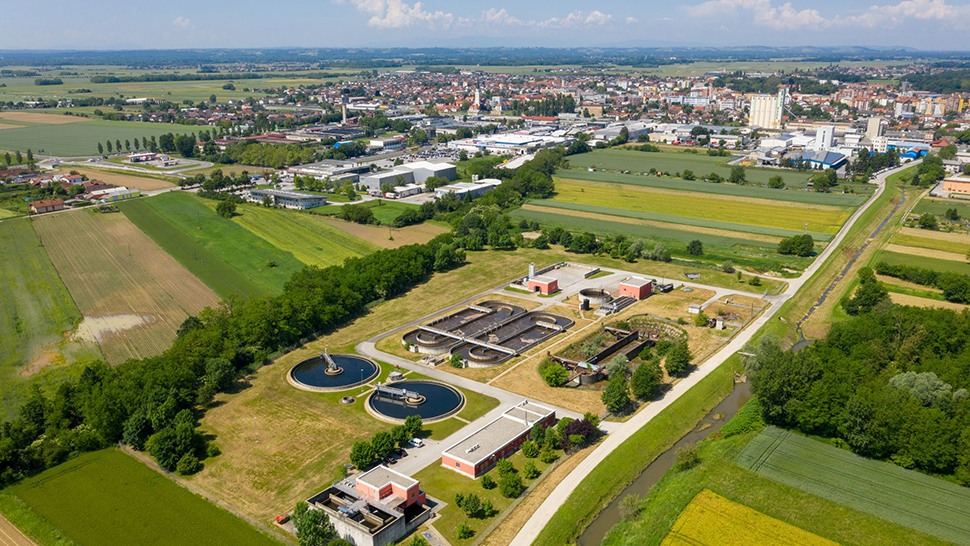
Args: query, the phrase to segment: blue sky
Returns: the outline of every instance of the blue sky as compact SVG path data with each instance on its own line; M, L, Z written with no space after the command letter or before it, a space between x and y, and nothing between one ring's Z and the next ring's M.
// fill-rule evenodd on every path
M816 45L908 46L923 49L970 50L970 0L789 0L685 0L601 1L549 0L462 2L435 0L294 0L214 2L179 0L157 3L96 0L47 0L42 7L28 2L10 2L4 9L5 21L21 21L0 31L0 49L106 49L129 48L242 47L489 46L621 46Z

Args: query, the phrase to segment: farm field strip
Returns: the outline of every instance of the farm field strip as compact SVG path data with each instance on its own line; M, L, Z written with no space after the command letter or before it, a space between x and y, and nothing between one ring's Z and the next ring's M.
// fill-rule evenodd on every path
M956 209L961 218L970 218L970 202L963 202L950 199L939 199L928 197L924 197L914 206L913 211L917 213L929 213L941 216L949 209Z
M778 201L852 207L858 206L865 202L867 195L855 195L794 190L782 190L750 185L738 185L726 183L713 183L695 180L691 181L673 178L604 172L591 172L584 170L561 170L556 172L557 178L622 184L663 189L764 199ZM783 177L789 173L779 172Z
M756 241L774 245L781 241L782 237L758 234L750 232L737 232L728 230L681 224L673 226L669 223L625 216L619 216L612 214L601 214L592 212L558 208L554 214L569 216L584 219L589 219L643 226L650 226L663 229L675 229L687 232L742 239L749 241ZM545 207L526 203L520 209L539 212L549 212L549 207Z
M326 224L322 219L301 213L262 208L245 204L237 209L237 215L233 217L233 221L280 249L290 253L304 264L324 267L341 264L346 258L357 257L376 251L377 247Z
M69 330L82 318L68 290L41 244L30 221L24 219L0 222L0 256L3 256L4 264L0 271L0 365L4 368L21 365L42 347L60 340L62 332Z
M144 191L150 191L174 187L175 183L157 178L145 176L139 176L118 171L113 172L106 170L71 166L70 168L62 169L61 173L66 174L70 171L75 171L86 176L91 180L99 180L107 183L125 187L138 189Z
M706 245L728 247L744 245L767 249L775 248L776 244L760 241L680 230L674 225L667 227L657 227L650 225L641 225L618 221L612 221L574 215L566 208L563 213L557 212L555 208L534 206L527 208L512 211L511 216L514 221L524 219L537 221L544 226L559 227L596 233L605 232L615 234L624 234L629 237L668 241L685 244L694 239L700 240Z
M114 448L85 454L23 481L8 490L39 515L80 546L111 546L119 544L150 544L158 546L201 544L212 546L268 546L280 544L233 515L176 484L170 479Z
M285 282L297 271L305 267L300 261L237 224L220 216L200 198L183 192L170 192L150 198L130 201L121 205L122 211L161 246L223 298L234 292L246 297L280 293ZM233 272L224 279L227 270Z
M963 236L965 240L959 241L948 239L932 237L915 236L908 234L901 230L892 236L891 242L896 245L954 253L961 255L965 257L970 248L970 238Z
M615 216L647 220L669 224L690 226L753 234L774 236L779 238L802 234L804 232L790 229L783 229L747 224L741 224L711 220L704 218L677 216L660 213L629 210L629 208L616 208L552 199L548 200L531 200L527 202L534 207L553 209L562 209L585 212L607 216ZM828 241L833 235L823 233L809 232L815 239Z
M773 427L769 427L750 442L738 456L736 463L761 475L844 505L922 532L961 544L970 544L970 489L883 462L866 459L845 450Z
M615 188L560 182L556 187L556 193L551 199L533 202L553 202L589 205L641 213L661 214L668 217L690 218L694 221L714 222L728 225L756 226L802 233L807 221L809 231L821 234L835 234L850 215L849 209L810 210L793 206L776 206L730 201L714 198L707 198L702 194L686 194L676 197L670 196L654 199L635 190L626 191L622 188Z
M962 304L941 300L896 292L890 290L889 295L890 300L895 304L926 308L933 308L950 309L959 312L966 310L970 310L970 306Z
M889 251L881 249L874 262L884 261L891 265L904 265L908 266L917 265L920 267L933 270L940 272L946 272L970 275L970 265L963 261L958 261L946 260L929 257L920 257L917 261L912 255Z
M706 489L698 493L677 519L661 546L746 546L755 544L767 546L838 546L836 543L742 505L729 500Z
M100 317L129 314L151 317L150 323L105 336L101 342L102 351L109 362L116 364L130 358L142 358L159 354L170 346L176 331L188 315L196 313L206 306L215 306L219 300L213 292L155 244L122 214L97 215L84 211L47 216L35 220L35 224L55 265L85 317Z
M885 246L884 249L891 252L895 252L923 258L931 258L948 261L963 262L966 260L966 254L956 253L928 248L902 245L893 243Z
M390 230L384 226L366 225L325 217L319 219L329 226L381 248L396 248L410 244L424 244L437 236L450 231L450 227L445 227L428 222L401 228L394 228Z

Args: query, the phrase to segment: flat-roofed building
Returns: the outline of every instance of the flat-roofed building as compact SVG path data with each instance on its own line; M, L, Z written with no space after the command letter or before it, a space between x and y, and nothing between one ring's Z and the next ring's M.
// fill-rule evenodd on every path
M270 189L256 188L252 188L243 193L244 198L250 201L259 203L263 202L266 197L269 197L273 205L289 208L303 210L328 204L325 196L298 192Z
M953 194L966 195L970 195L970 177L964 176L950 176L943 179L942 191Z
M551 295L559 290L558 283L558 279L550 277L540 276L528 278L528 287L530 291L545 295Z
M360 177L360 183L364 185L368 191L380 191L384 185L389 185L393 187L406 185L415 183L414 174L412 171L398 167L391 170L378 172L365 175Z
M476 199L485 193L501 185L502 181L497 179L483 179L483 180L472 182L461 182L439 187L434 190L436 198L444 197L447 193L452 193L456 195L460 198Z
M531 430L536 424L546 427L552 426L556 419L554 410L525 399L524 401L506 410L503 414L445 450L442 454L442 465L450 469L474 479L480 476L494 466L498 461L511 455L529 438Z
M629 296L639 300L643 299L651 295L652 291L652 282L642 278L631 277L621 282L619 286L619 296Z
M419 481L381 465L360 474L333 483L330 487L307 500L310 509L321 510L326 513L338 536L356 546L384 546L397 542L411 533L431 517L432 512L427 503L426 493L421 490Z

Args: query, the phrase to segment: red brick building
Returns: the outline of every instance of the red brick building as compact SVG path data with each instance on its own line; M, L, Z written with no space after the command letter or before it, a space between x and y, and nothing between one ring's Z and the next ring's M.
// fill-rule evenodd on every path
M643 299L651 295L652 291L652 282L641 278L631 277L621 282L619 286L619 296L629 296L639 300Z
M442 465L474 479L491 469L498 461L511 455L530 437L532 427L537 423L544 427L550 427L556 420L555 411L544 406L526 400L509 409L497 418L445 450L442 454Z
M530 291L539 293L543 295L549 295L559 291L558 283L558 279L542 276L537 276L529 279L528 282L528 287Z

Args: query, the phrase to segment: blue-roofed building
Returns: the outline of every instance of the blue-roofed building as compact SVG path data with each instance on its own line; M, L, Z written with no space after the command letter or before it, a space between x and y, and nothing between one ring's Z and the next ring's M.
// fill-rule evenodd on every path
M805 151L792 159L800 159L809 163L814 168L830 168L837 169L846 164L848 160L846 156L840 153L829 151Z

